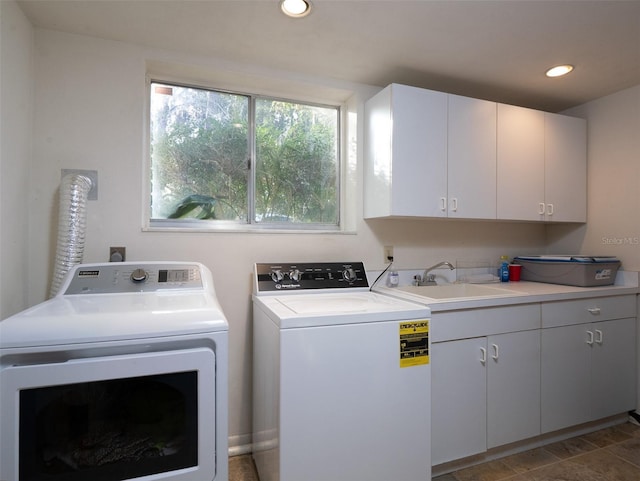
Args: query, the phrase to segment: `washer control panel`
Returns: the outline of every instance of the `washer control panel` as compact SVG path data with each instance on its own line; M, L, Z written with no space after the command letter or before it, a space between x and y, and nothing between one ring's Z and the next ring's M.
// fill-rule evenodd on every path
M203 285L201 270L199 264L165 263L128 263L91 264L76 266L68 275L66 282L66 289L63 285L64 295L77 294L92 294L138 292L151 292L169 290L202 289Z
M369 287L363 262L332 262L330 263L257 263L255 267L256 285L257 292L267 292L292 290L337 289L350 288L365 288Z

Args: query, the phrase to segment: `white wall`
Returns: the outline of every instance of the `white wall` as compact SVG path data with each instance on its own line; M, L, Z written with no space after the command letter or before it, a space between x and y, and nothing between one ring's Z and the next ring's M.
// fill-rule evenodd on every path
M362 99L372 95L377 89L362 85L343 84L329 79L307 79L290 72L274 72L207 58L197 57L45 30L36 29L36 70L34 156L29 211L33 235L29 236L28 253L32 261L28 272L30 305L41 301L46 297L54 251L57 192L62 168L99 170L99 199L89 202L85 262L102 262L108 260L108 246L127 246L127 260L192 260L202 262L211 268L219 297L230 324L230 432L232 445L250 442L251 422L251 273L254 262L362 260L370 270L383 268L383 245L394 245L397 265L399 269L422 268L441 260L472 259L496 259L503 254L541 253L545 244L545 229L543 225L511 223L390 220L362 221L361 182L355 185L350 200L357 214L355 234L275 234L143 232L143 192L145 85L146 65L171 65L172 73L199 77L213 71L216 77L230 79L236 73L264 79L265 84L290 83L307 84L314 90L351 90L354 94L353 111L362 114ZM359 146L357 179L361 178L362 151ZM362 134L360 125L353 136L360 147Z
M579 227L555 226L548 227L549 243L548 252L577 252L589 255L611 255L619 257L625 270L640 271L640 84L572 109L566 113L588 119L588 201L587 224Z
M29 210L28 205L29 169L31 162L31 146L33 103L33 28L14 1L1 1L0 9L0 177L0 320L27 307L27 275L28 253L27 247Z

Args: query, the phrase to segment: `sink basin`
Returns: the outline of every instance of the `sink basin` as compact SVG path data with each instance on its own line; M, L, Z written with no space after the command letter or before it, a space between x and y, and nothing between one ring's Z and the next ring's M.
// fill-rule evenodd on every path
M441 300L448 299L488 297L499 297L511 295L515 295L515 293L509 290L484 285L472 284L449 284L445 285L409 286L398 287L397 289L408 293L417 295L428 298Z

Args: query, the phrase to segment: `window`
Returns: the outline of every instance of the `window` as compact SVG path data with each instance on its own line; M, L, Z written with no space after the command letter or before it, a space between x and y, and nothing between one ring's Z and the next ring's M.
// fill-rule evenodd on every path
M339 144L339 107L318 105L252 95L152 82L150 97L151 211L151 225L175 224L209 228L244 226L308 229L337 229L339 224Z

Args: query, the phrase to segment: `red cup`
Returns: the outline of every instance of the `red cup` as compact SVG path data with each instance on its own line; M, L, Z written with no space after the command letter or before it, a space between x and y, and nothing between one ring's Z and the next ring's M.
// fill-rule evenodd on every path
M520 281L521 278L521 274L522 266L518 264L510 264L509 267L509 281Z

